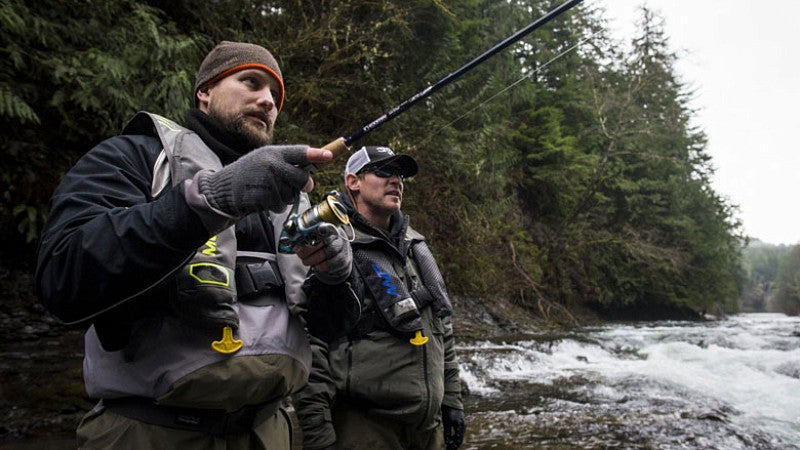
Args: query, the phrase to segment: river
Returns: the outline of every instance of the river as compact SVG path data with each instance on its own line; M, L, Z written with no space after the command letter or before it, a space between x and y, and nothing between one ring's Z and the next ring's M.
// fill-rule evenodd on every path
M774 314L744 314L713 322L658 322L590 327L553 331L537 331L487 340L460 343L458 349L463 377L471 392L465 399L468 428L463 450L486 449L720 449L800 450L800 318ZM74 449L74 434L65 437L33 438L0 444L0 450Z
M465 398L469 429L462 449L721 449L800 449L800 318L766 313L738 315L714 322L658 322L608 325L552 332L535 332L484 341L462 343L458 348L462 373L471 393Z

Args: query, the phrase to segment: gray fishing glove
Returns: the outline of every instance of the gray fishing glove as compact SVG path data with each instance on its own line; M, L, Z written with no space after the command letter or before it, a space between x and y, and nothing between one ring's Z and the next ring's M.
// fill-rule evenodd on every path
M327 268L327 272L322 272L315 267L315 273L321 282L328 285L335 285L343 282L349 278L352 268L352 250L349 242L338 233L325 236L322 242L323 245L322 250L326 256Z
M292 203L308 180L309 174L300 167L308 164L306 153L308 146L302 145L282 145L280 146L267 146L256 149L241 157L236 161L216 171L209 169L199 172L197 176L199 192L204 195L211 206L233 217L242 217L251 213L266 210L280 212Z

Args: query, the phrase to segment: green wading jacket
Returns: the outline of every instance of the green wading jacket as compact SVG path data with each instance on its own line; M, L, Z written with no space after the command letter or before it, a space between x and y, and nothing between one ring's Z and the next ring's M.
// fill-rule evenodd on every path
M332 410L338 401L364 408L367 414L381 416L423 430L430 430L441 422L441 405L462 409L458 361L454 347L453 330L450 318L451 306L442 282L440 291L445 297L445 305L415 299L420 315L423 336L430 338L424 345L411 345L409 336L390 331L386 322L374 307L375 301L360 272L356 254L380 255L391 262L398 277L404 283L406 292L415 292L426 279L441 277L427 247L423 236L408 226L408 217L399 213L392 219L393 226L388 235L373 227L354 210L348 198L341 196L340 200L349 210L355 230L355 238L352 242L355 266L349 284L360 300L362 311L357 325L344 337L336 336L336 325L330 327L330 332L325 331L325 319L334 316L326 307L337 304L334 298L345 294L335 289L311 289L307 318L312 334L312 367L309 384L294 396L294 403L302 429L305 448L321 448L336 442L332 419ZM420 267L436 272L434 277L421 276Z

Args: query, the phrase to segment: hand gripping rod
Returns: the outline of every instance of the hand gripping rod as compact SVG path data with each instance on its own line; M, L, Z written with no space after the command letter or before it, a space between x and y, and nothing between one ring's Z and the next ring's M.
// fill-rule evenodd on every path
M383 115L354 133L345 137L341 137L327 144L323 148L330 150L334 154L334 159L350 151L349 147L356 141L385 123L404 112L412 106L453 81L481 63L545 24L582 1L583 0L569 0L549 12L524 28L518 31L471 61L398 105Z

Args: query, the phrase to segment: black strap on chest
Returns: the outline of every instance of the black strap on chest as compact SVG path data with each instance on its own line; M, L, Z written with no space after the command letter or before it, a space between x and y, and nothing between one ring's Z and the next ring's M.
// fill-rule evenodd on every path
M280 273L275 254L269 253L239 251L237 255L236 268L235 274L238 300L245 303L258 304L259 299L270 298L261 294L276 293L282 296L283 292L284 282Z
M439 317L451 316L453 310L445 284L443 277L429 248L423 241L417 244L412 246L413 258L417 265L419 276L421 280L420 286L412 292L418 302L424 298L424 302L430 302L432 308L435 314Z

